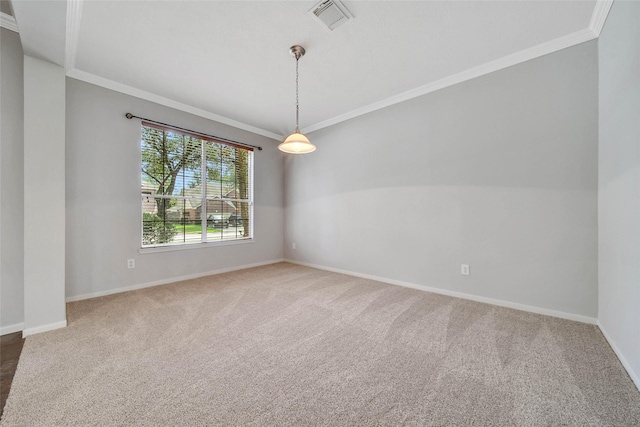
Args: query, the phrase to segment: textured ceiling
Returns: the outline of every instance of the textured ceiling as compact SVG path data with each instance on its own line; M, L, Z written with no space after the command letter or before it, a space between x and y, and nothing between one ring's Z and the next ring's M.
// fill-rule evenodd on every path
M68 3L76 12L67 15L67 73L71 76L136 94L141 93L230 119L269 135L283 135L292 131L295 123L295 61L288 53L289 45L302 44L308 52L300 61L301 129L315 129L376 105L384 107L385 101L458 74L559 39L566 39L589 28L596 1L343 1L355 18L332 32L324 28L308 12L317 2L299 1L76 1ZM16 13L22 34L21 16Z

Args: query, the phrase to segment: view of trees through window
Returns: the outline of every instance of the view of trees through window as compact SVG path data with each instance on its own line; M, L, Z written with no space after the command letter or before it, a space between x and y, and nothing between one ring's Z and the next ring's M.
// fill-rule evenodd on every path
M245 239L252 237L252 150L212 139L206 138L143 122L141 137L142 246L175 245L235 239Z

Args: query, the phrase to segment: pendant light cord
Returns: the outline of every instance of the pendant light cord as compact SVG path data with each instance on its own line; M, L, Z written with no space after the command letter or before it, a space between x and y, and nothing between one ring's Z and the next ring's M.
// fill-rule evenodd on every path
M278 149L286 153L295 154L303 154L312 152L316 150L316 146L311 143L307 137L300 132L299 123L299 58L305 55L305 50L302 46L294 45L289 48L289 52L296 60L296 67L295 71L296 75L295 86L296 84L295 101L296 110L295 131L286 137L281 144L278 145Z
M300 58L296 57L296 128L295 132L299 132L299 92L298 88L299 84L299 76L298 69L299 59Z

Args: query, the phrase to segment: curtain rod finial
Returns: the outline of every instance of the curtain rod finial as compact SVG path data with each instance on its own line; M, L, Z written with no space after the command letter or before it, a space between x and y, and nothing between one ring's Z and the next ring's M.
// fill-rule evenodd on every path
M130 113L126 113L125 116L128 119L132 119L134 116Z

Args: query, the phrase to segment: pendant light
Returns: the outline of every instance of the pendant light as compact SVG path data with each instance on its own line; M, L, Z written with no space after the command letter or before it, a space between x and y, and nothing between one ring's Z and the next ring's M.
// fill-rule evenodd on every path
M305 54L305 50L302 46L295 45L290 48L290 54L295 57L296 61L296 127L294 133L290 134L278 147L278 149L284 152L294 154L299 154L310 153L316 150L316 148L309 140L306 136L299 132L299 107L298 84L298 60Z

